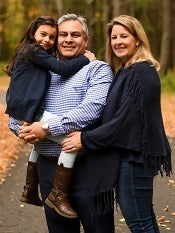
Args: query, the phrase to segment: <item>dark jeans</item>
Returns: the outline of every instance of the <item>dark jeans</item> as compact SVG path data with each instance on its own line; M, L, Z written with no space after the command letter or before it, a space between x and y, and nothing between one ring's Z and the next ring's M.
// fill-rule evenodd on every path
M118 202L126 222L131 232L136 233L158 233L160 232L157 224L154 212L152 203L153 199L153 176L150 172L146 172L141 164L129 162L121 162L119 182L119 188L116 192Z
M87 179L87 165L86 156L82 157L76 160L74 173L72 178L71 187L71 201L72 207L78 212L79 219L71 219L65 218L57 214L54 210L50 208L46 205L44 205L47 224L48 225L49 233L80 233L80 220L86 233L115 233L114 226L114 214L112 209L107 214L103 215L95 215L92 217L89 205L88 191L87 184L88 184ZM38 172L42 199L45 200L50 192L51 191L53 178L57 164L56 162L45 159L44 156L40 155L38 161Z

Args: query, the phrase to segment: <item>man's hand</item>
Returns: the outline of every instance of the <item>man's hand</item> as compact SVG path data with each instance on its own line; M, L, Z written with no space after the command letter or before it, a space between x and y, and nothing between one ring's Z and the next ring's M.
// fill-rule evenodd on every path
M21 126L20 127L19 134L19 138L23 140L28 143L34 144L47 137L47 133L43 130L41 126L41 122L35 122L29 125L26 123L25 123Z

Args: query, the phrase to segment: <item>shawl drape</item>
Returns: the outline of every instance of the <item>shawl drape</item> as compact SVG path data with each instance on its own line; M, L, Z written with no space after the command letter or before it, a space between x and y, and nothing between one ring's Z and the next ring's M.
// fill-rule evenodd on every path
M143 157L144 165L152 170L154 175L156 175L160 172L162 176L164 171L167 176L169 176L172 170L171 163L171 151L167 137L165 133L161 110L160 98L161 88L159 75L150 62L146 61L137 63L127 68L121 69L117 74L110 88L107 99L106 106L104 110L102 124L101 126L89 131L82 132L81 137L82 143L88 154L89 184L89 191L91 196L95 196L101 193L108 193L116 187L119 173L120 159L124 153L129 151L135 155L139 154Z

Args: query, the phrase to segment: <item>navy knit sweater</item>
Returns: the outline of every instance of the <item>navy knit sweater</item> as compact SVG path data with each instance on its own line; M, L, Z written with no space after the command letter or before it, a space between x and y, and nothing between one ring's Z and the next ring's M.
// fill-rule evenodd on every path
M93 130L83 132L81 137L83 146L87 151L88 155L89 181L90 193L94 195L111 190L117 186L117 182L120 162L122 160L143 163L144 167L150 168L154 175L165 172L165 174L169 176L172 170L171 163L171 150L165 133L161 111L160 96L161 89L160 86L160 80L157 71L148 61L136 63L128 68L121 69L116 76L110 88L103 116L102 125Z

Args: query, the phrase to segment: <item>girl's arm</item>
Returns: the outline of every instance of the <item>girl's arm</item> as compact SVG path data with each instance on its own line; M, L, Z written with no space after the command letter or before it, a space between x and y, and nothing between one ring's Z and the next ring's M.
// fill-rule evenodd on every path
M95 60L95 56L91 53L87 51L86 52L84 55L81 55L73 59L68 60L64 62L58 60L54 57L51 55L50 55L45 51L41 49L34 53L31 51L29 51L29 57L28 57L33 63L37 65L43 69L48 70L46 71L51 71L60 75L67 76L73 75L74 74L80 70L83 66L87 65L90 61L91 60Z

